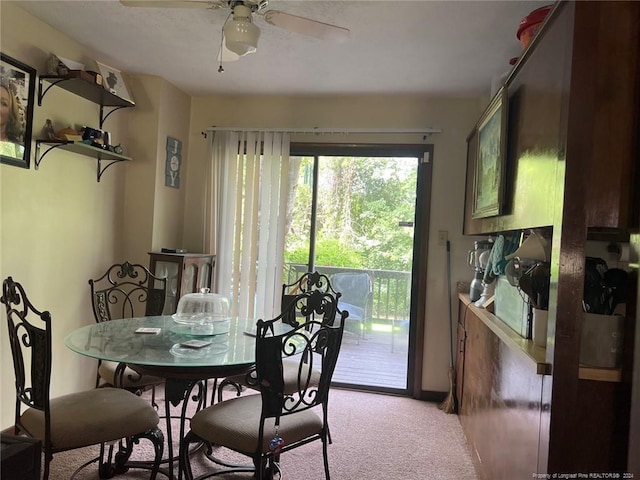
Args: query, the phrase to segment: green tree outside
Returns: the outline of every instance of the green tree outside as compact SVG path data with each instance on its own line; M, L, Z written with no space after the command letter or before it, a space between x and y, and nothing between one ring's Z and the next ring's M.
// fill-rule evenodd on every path
M399 227L399 222L414 222L417 160L402 158L340 157L321 157L318 190L318 208L316 232L316 266L327 266L403 271L410 271L413 245L413 228ZM292 157L292 180L297 179L290 205L285 263L307 263L311 210L313 157Z

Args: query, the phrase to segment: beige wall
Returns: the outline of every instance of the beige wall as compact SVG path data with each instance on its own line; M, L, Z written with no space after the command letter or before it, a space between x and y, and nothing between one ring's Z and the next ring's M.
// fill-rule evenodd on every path
M119 247L117 237L114 232L123 220L122 188L124 169L112 168L98 184L96 180L96 160L83 156L55 151L46 156L37 172L32 165L30 170L0 165L0 212L1 218L0 277L12 276L23 284L36 307L51 311L53 317L54 343L53 351L54 375L51 389L54 396L90 386L95 374L95 362L79 357L64 346L64 336L78 326L92 322L87 280L101 268L104 260L116 258ZM0 3L0 44L3 52L43 72L48 53L53 49L64 56L86 62L91 58L91 53L61 34L10 4ZM52 89L44 99L43 106L34 108L34 137L38 136L46 118L50 118L56 128L77 123L97 126L99 110L96 105L58 89ZM6 318L3 313L0 333L2 368L0 372L1 402L1 427L5 428L13 423L14 378L5 324Z
M110 264L126 259L148 264L147 252L156 247L181 243L185 188L173 189L164 186L165 145L167 135L182 139L188 152L188 125L190 98L167 82L157 77L128 78L130 89L137 103L136 109L121 110L110 116L103 127L111 133L114 143L121 143L132 162L121 163L108 168L98 184L96 177L96 159L58 150L50 152L35 171L33 145L30 170L0 164L0 279L10 275L23 284L36 307L51 311L53 319L53 362L52 395L58 395L92 387L95 377L96 361L77 355L64 346L64 337L75 328L93 322L87 281L102 274ZM95 68L92 62L100 57L8 2L0 2L0 43L2 52L44 73L50 51ZM77 124L99 127L99 106L54 86L44 97L43 106L34 108L33 137L37 138L47 118L51 119L56 129ZM6 328L0 328L0 430L13 424L14 378Z
M466 264L466 254L472 239L461 237L466 147L464 141L487 99L435 98L412 96L361 96L318 98L278 97L190 97L161 78L149 76L126 77L137 107L113 113L105 125L115 142L121 143L133 161L112 166L96 183L96 159L60 151L50 152L37 172L32 165L30 170L0 165L0 278L10 275L24 284L35 306L52 311L54 334L52 395L59 395L93 386L95 361L74 354L63 345L63 338L73 329L92 322L87 280L101 274L110 264L125 258L147 264L147 251L181 246L191 251L202 251L202 177L208 142L200 133L210 126L269 127L378 128L440 128L444 131L426 140L435 147L430 231L447 230L452 243L454 280L469 280L472 274ZM50 52L91 65L99 56L10 3L0 2L0 43L2 52L42 71ZM445 299L446 252L433 233L430 240L423 390L448 391L447 366L448 310ZM47 94L42 107L35 107L34 138L38 136L45 119L51 118L57 128L78 124L97 125L99 108L92 103L55 87ZM13 378L6 328L0 328L0 353L3 367L0 374L0 429L13 423ZM178 189L164 187L165 144L167 135L183 140L182 188ZM424 141L420 135L336 136L305 136L295 136L294 141L328 142L417 143Z
M188 155L188 123L190 103L190 97L183 92L161 78L153 76L137 76L131 79L132 89L138 93L130 124L128 145L130 154L135 160L127 169L126 208L124 219L125 250L133 257L145 265L148 261L148 251L158 251L163 247L181 247L184 216L185 180L186 164L183 160L181 189L165 187L166 138L170 136L183 142L183 158Z

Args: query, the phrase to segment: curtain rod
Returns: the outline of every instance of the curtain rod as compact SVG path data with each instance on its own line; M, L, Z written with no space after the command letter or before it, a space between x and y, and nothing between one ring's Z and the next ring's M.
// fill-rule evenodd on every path
M389 134L422 134L426 136L437 133L442 133L442 129L432 128L395 129L385 128L321 128L317 127L309 128L259 128L237 127L221 127L213 126L200 133L206 138L207 134L211 132L222 131L247 131L270 132L278 132L296 134Z

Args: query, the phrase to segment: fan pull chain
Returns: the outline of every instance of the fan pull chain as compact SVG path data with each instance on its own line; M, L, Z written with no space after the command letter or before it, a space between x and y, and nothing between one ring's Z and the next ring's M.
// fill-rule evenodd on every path
M232 14L232 11L227 17L221 29L221 39L219 52L220 60L219 67L217 71L221 74L225 71L222 64L223 59L223 55L224 33L224 27L228 21Z

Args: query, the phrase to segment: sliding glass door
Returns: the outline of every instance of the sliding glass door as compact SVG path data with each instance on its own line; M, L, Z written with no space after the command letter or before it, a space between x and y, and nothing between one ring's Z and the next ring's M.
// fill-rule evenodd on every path
M349 311L341 353L333 379L335 383L382 391L406 392L410 389L411 372L410 337L412 318L411 308L415 212L419 162L422 156L415 148L408 151L398 147L307 145L292 145L289 207L285 240L285 282L291 283L306 271L317 270L328 275L335 290L341 293L340 308Z

